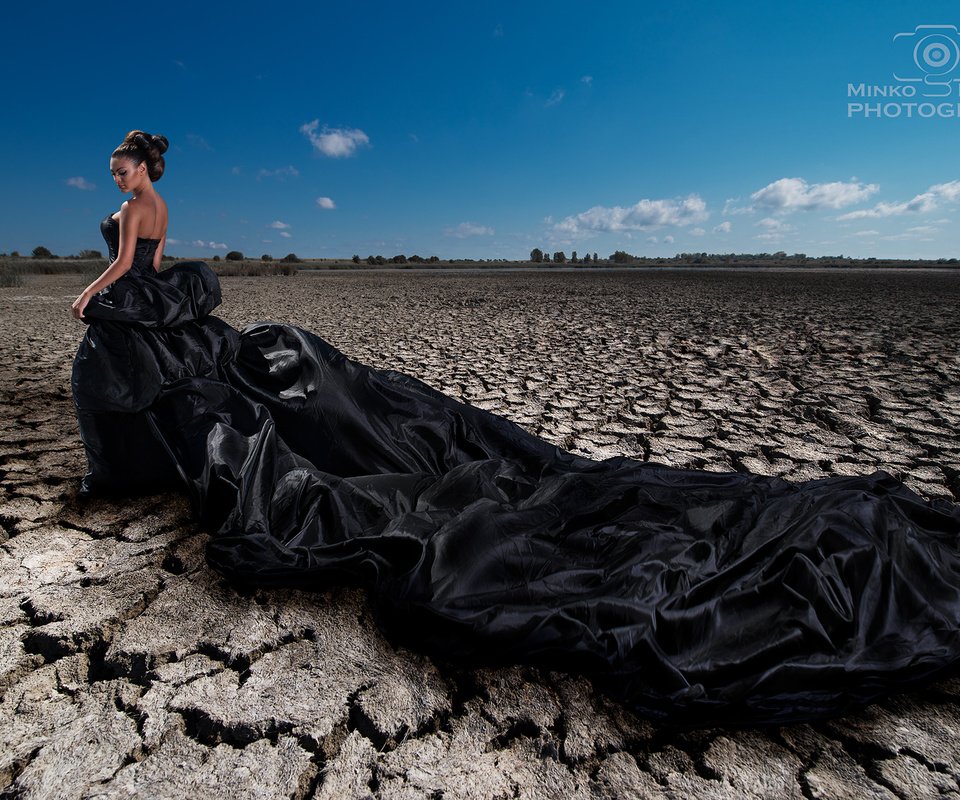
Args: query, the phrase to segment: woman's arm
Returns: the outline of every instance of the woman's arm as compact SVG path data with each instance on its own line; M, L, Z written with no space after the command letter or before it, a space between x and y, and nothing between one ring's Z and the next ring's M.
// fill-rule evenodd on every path
M101 289L115 281L130 269L135 251L139 225L139 214L129 208L127 202L123 202L120 211L120 238L117 259L110 264L101 275L88 285L72 304L71 309L74 316L78 319L83 319L83 311L91 298Z

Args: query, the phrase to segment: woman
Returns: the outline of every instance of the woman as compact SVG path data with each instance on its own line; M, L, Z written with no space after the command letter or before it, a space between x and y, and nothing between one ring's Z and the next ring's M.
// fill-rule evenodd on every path
M960 662L960 505L923 499L884 471L792 483L777 477L689 470L625 458L592 461L551 445L504 418L459 402L406 374L361 365L306 329L264 322L236 331L209 313L220 302L218 279L203 262L184 262L158 273L153 268L157 238L123 242L142 231L163 238L160 205L151 194L151 152L141 144L123 177L144 202L121 231L111 267L75 303L88 327L74 364L73 389L90 468L83 491L151 491L178 481L213 534L207 548L207 563L237 584L320 589L335 581L357 581L368 588L379 623L392 641L462 664L526 663L588 674L601 687L640 713L685 723L776 723L834 715L940 674ZM133 252L130 268L101 294L88 294L127 266L121 255Z
M232 342L233 330L213 318L199 322L220 300L217 278L203 262L182 262L159 273L167 231L167 205L152 184L163 176L168 139L134 129L111 154L110 171L119 189L133 195L116 214L108 214L99 224L106 243L111 264L70 305L74 317L90 324L75 358L72 383L81 436L90 467L80 486L80 494L155 491L180 483L179 478L157 436L151 431L146 413L163 383L211 366L201 361L206 353L215 357L221 344ZM148 336L145 326L154 329Z
M121 205L120 211L103 222L119 230L119 245L110 250L112 264L81 293L71 306L74 316L80 320L91 297L126 273L136 260L138 267L149 262L155 271L159 271L166 238L167 218L167 205L152 184L162 177L165 164L163 155L169 144L164 136L149 136L142 131L137 130L129 132L123 142L111 155L110 172L120 191L132 193L132 198ZM108 238L108 246L115 244L112 233Z

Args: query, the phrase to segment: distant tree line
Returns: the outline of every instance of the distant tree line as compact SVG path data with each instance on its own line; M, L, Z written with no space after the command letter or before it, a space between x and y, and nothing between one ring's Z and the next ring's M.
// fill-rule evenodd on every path
M242 261L246 260L244 254L240 251L233 250L226 253L224 257L225 261ZM302 261L295 253L289 253L280 260L281 262L294 263L301 263ZM269 254L263 254L259 260L263 262L270 262L275 259ZM218 261L219 257L215 255L213 258L214 261Z
M804 253L796 253L789 255L784 251L753 253L727 253L683 252L671 257L659 257L637 256L624 251L616 251L608 259L615 264L638 265L706 265L710 266L753 265L801 266L806 265L841 264L856 265L897 264L901 265L930 263L943 264L960 264L958 258L913 259L857 258L841 255L809 256Z
M441 260L435 255L425 258L415 254L408 257L403 254L398 254L389 258L379 255L369 255L366 259L367 265L381 265L389 263L396 264L403 264L412 263L416 264L433 263L437 263ZM353 263L359 264L361 260L359 255L354 255L352 258Z
M64 256L65 259L80 260L98 259L103 258L102 253L97 250L85 249L78 252L77 254ZM53 253L47 248L42 246L38 246L33 249L30 256L35 259L57 259L61 257ZM21 254L16 249L8 253L0 253L0 258L22 258Z
M577 251L572 251L569 261L564 251L556 251L552 255L538 248L535 248L531 251L529 260L534 263L554 263L561 264L565 263L578 264L595 264L600 263L599 255L595 252L593 254L587 253L582 257L578 257Z
M728 253L682 252L670 257L639 256L620 249L605 258L600 258L597 252L585 253L582 257L574 250L568 258L564 251L546 252L537 247L530 251L529 261L535 263L598 265L603 264L628 265L777 265L784 266L836 264L864 265L885 265L960 264L960 258L914 259L855 258L842 255L814 257L799 252L789 255L784 251L755 253ZM369 265L402 264L434 264L441 261L440 257L398 254L388 258L381 255L369 255L364 261ZM86 249L62 258L75 260L100 259L104 257L100 250ZM448 263L517 263L511 259L499 258L495 259L443 259ZM33 259L61 259L44 246L37 246L30 252ZM223 256L226 261L246 261L243 252L233 250ZM289 263L302 263L303 259L291 252L278 261ZM0 252L0 258L23 258L15 249L9 253ZM276 260L271 254L260 255L260 262L272 262ZM363 259L355 253L350 261L359 265ZM162 261L178 260L174 256L164 254ZM220 255L212 255L211 260L218 263L221 259Z

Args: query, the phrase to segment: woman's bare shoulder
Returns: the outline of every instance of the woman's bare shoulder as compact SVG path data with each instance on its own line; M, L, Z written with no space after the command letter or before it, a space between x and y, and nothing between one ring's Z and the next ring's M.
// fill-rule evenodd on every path
M135 198L122 202L120 209L120 218L130 224L135 218L138 222L143 216L143 210L138 203L136 203Z
M167 205L161 196L157 195L158 205L157 209L162 223L162 227L165 235L168 222L168 210Z

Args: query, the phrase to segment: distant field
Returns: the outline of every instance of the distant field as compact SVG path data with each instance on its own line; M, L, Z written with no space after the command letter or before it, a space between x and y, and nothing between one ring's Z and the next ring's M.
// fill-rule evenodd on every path
M632 257L627 260L604 259L588 262L535 262L527 260L484 260L464 259L394 262L389 259L373 264L362 258L358 264L349 259L307 258L294 261L247 259L236 261L173 257L164 259L164 269L180 261L204 260L221 276L258 276L293 275L300 271L313 271L430 270L456 269L501 270L530 269L552 271L563 269L589 270L616 268L664 268L807 269L934 269L960 270L958 259L921 260L830 258L739 256L691 254L691 257L655 258ZM0 286L20 286L27 275L87 274L94 276L105 270L109 263L107 259L9 257L0 255Z

